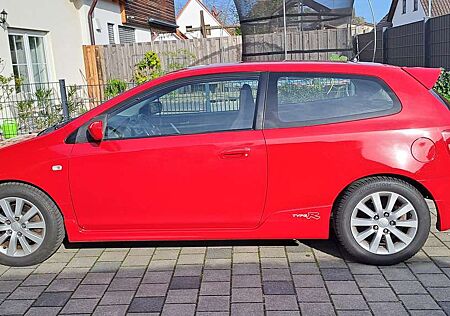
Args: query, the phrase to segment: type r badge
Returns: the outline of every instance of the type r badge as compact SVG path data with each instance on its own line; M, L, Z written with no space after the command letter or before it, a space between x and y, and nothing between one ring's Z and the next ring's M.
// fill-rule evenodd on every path
M303 218L309 220L319 220L320 218L320 213L318 212L309 212L307 213L300 213L292 214L293 217L298 219Z

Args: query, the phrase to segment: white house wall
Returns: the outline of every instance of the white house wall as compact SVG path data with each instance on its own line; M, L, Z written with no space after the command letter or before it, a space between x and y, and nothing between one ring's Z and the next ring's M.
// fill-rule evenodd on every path
M421 4L421 1L419 0L418 10L413 12L414 4L414 0L407 0L407 9L405 14L403 14L403 0L399 0L393 18L392 22L394 27L423 20L426 16L424 9Z
M66 79L68 83L83 83L84 64L82 50L82 38L80 30L80 20L78 12L78 1L58 0L33 1L27 0L1 0L0 10L4 9L8 14L7 22L10 30L17 29L22 29L38 31L46 33L45 38L49 77L50 82L62 78ZM4 60L3 70L2 75L9 76L12 72L12 63L9 49L8 30L0 29L0 58Z
M177 16L176 22L179 27L180 31L190 38L200 38L201 36L200 31L192 32L186 32L186 27L191 26L195 28L200 28L200 11L204 10L204 19L206 25L215 26L220 26L220 24L209 12L205 11L205 8L195 0L191 0L178 17ZM218 37L231 36L225 30L221 29L211 30L211 35L207 37Z

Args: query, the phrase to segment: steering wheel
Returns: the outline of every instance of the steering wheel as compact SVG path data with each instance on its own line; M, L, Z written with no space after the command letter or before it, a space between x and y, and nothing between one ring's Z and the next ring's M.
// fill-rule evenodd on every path
M162 134L161 130L157 126L153 124L147 115L143 114L139 114L130 118L130 120L128 123L129 129L131 130L132 136L158 136L162 135Z

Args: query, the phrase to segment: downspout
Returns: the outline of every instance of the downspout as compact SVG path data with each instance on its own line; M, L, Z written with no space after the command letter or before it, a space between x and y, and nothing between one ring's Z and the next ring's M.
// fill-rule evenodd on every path
M431 18L432 16L432 0L429 0L428 3L428 17Z
M90 38L91 45L95 45L95 36L93 27L93 23L92 18L94 10L97 4L98 0L93 0L88 13L88 24L89 28Z

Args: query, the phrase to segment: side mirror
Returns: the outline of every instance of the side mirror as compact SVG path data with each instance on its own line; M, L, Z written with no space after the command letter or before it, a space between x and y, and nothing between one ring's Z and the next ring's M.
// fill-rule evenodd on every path
M93 140L98 142L102 141L104 136L103 127L103 121L93 121L88 127L88 133L89 133Z

